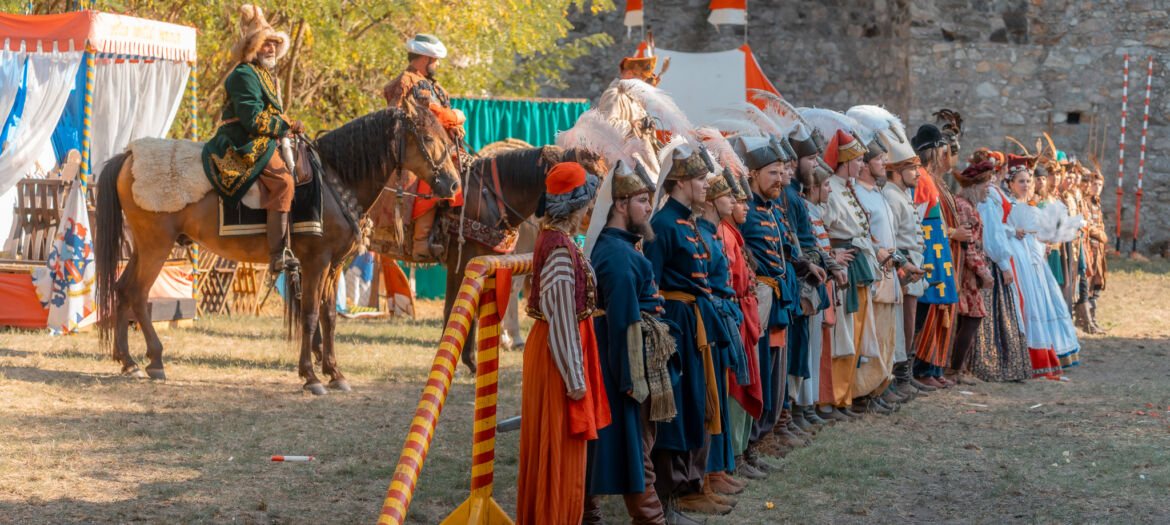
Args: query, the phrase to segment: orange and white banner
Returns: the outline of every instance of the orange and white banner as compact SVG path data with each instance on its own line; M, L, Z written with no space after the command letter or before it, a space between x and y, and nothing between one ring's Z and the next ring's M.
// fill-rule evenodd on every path
M723 24L746 25L746 0L711 0L709 4L710 13L708 17L708 22L716 26Z

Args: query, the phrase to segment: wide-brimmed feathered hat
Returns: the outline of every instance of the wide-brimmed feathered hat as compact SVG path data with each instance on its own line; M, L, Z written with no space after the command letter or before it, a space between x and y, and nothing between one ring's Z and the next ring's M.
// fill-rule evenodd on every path
M231 59L235 62L249 62L254 59L262 44L269 40L279 41L275 58L280 59L286 54L289 48L289 37L285 32L276 30L269 24L260 8L251 4L245 4L238 7L239 16L240 37L231 50Z

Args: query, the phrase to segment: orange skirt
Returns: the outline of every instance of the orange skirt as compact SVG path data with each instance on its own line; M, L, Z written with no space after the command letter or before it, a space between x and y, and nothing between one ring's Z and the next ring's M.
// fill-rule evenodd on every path
M592 319L588 318L579 323L587 388L585 397L579 401L571 401L548 345L548 323L540 320L535 322L524 349L521 426L516 524L580 525L582 519L585 493L586 457L586 441L597 438L597 430L609 425L611 417L601 376Z

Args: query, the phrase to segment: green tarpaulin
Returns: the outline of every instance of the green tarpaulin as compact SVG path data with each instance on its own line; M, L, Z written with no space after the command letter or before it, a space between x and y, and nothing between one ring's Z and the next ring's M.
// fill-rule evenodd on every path
M589 101L557 99L550 100L528 99L461 98L451 98L452 107L463 111L467 117L465 128L467 132L466 140L473 150L478 150L488 144L508 138L517 138L535 146L553 144L557 133L570 128L581 114L590 108ZM416 297L422 299L444 298L445 291L446 269L440 266L426 268L415 269Z

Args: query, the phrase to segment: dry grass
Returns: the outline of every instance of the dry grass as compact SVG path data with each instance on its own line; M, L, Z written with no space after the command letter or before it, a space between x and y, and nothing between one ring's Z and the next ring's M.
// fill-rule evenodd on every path
M59 338L19 330L0 333L0 522L29 523L114 522L369 523L376 518L440 333L439 304L426 302L421 321L348 321L339 330L339 356L355 392L316 398L300 393L293 354L280 340L277 318L206 318L194 329L163 332L169 381L162 383L116 377L117 366L97 351L95 335ZM1170 424L1170 346L1165 297L1170 290L1170 266L1164 263L1117 264L1101 312L1111 334L1084 338L1083 365L1067 373L1070 381L977 385L971 397L952 392L933 395L893 415L826 430L812 446L789 455L786 473L748 488L735 512L711 523L835 522L1170 522ZM411 523L436 523L468 495L473 384L464 371L456 379L410 511ZM496 497L507 510L514 504L517 433L498 440ZM501 417L519 413L520 354L511 351L502 355ZM271 454L312 454L319 459L309 464L271 463ZM616 498L606 502L615 523L624 515ZM142 340L134 334L131 351L142 354ZM1150 403L1162 417L1147 416Z

